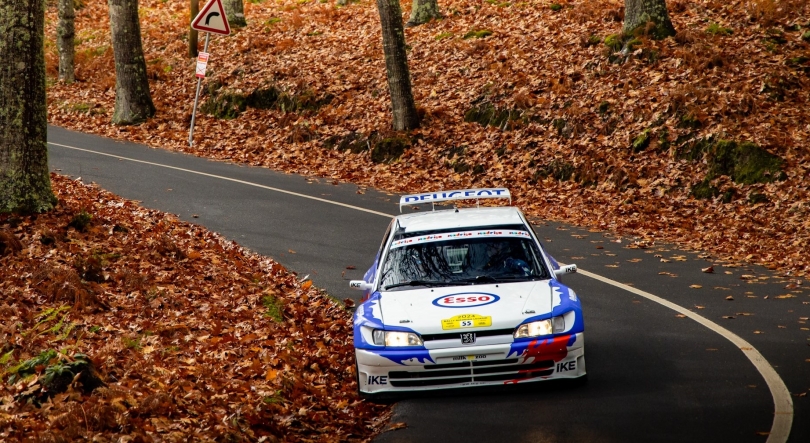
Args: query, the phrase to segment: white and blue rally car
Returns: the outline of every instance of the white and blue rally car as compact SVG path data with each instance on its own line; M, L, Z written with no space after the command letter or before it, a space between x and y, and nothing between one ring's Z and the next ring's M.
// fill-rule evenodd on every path
M562 275L576 271L576 265L560 266L545 250L522 212L514 207L477 207L437 210L403 214L392 219L374 262L362 280L350 281L351 287L366 292L354 315L354 340L360 394L368 398L383 393L490 385L512 384L562 378L584 378L586 374L584 355L584 326L580 302L574 291L559 282ZM508 189L496 188L436 192L402 196L400 206L448 201L496 198L511 199Z

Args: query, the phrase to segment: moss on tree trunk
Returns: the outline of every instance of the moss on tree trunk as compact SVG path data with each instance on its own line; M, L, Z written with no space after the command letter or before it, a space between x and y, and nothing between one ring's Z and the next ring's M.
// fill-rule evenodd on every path
M224 0L223 3L229 26L233 28L246 27L246 21L244 13L244 7L243 0Z
M625 13L623 31L626 34L631 34L642 33L648 35L657 40L663 39L670 36L674 36L676 32L668 14L667 6L665 0L625 0Z
M377 0L381 23L383 45L387 77L392 104L393 122L393 128L398 131L414 129L420 126L412 91L407 59L401 9L398 0Z
M75 81L74 72L74 56L75 50L74 46L75 28L74 21L75 17L73 0L58 0L58 12L59 20L57 30L57 46L59 54L59 79L66 83L72 83Z
M116 75L116 96L114 112L112 122L121 125L138 124L153 116L156 110L150 94L145 61L142 46L138 12L138 0L109 0L109 8Z
M409 26L417 26L429 22L430 20L440 18L441 16L439 9L437 0L413 0L411 14L409 20L406 25Z
M47 115L45 86L44 27L45 2L40 0L3 0L0 4L0 75L0 212L42 212L50 209L57 203L50 186L47 155Z

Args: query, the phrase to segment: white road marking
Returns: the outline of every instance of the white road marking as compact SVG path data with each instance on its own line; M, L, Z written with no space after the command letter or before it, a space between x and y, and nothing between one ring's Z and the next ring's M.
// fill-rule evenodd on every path
M785 384L778 374L760 352L749 343L737 335L702 316L660 297L579 268L578 273L591 278L643 297L675 311L693 320L730 341L741 350L763 377L771 392L775 408L773 425L765 443L782 443L786 442L790 434L794 414L792 398ZM189 173L233 182L321 202L390 218L394 215L329 200L250 182L178 167L140 160L125 157L61 144L49 142L51 145L125 160Z
M771 430L766 441L768 443L782 443L786 442L790 434L794 412L792 399L789 391L783 381L762 354L749 343L737 335L702 316L660 297L579 268L577 272L583 275L648 299L675 311L691 319L722 336L739 348L761 374L769 388L773 398L775 408L774 419Z
M299 193L293 192L278 188L263 185L255 183L207 173L163 164L140 160L117 155L100 152L66 145L50 142L48 144L74 150L86 152L148 165L165 168L218 179L260 188L285 194L339 206L351 209L392 218L392 215L360 207L321 198Z

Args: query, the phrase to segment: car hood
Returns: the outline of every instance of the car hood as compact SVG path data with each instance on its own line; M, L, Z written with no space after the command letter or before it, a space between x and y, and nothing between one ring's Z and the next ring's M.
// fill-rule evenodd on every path
M381 292L379 301L383 323L387 325L408 328L423 334L431 334L449 332L460 327L456 322L464 319L477 320L479 326L493 329L514 328L527 318L550 314L553 307L560 304L560 292L555 290L550 280L466 286L426 288L401 291Z

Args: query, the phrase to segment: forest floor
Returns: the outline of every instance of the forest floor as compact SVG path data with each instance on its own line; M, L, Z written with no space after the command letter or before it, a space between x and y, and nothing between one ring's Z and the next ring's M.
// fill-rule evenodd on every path
M440 4L444 19L405 29L413 89L423 127L406 134L393 133L376 3L364 0L340 8L331 1L260 0L244 2L248 27L212 39L194 147L188 147L188 130L196 83L193 59L187 57L188 22L187 2L179 0L143 0L140 4L143 43L157 115L141 126L121 127L110 124L115 98L115 77L106 3L88 4L77 12L76 84L49 87L50 123L73 129L209 157L325 177L400 193L499 185L511 189L517 205L530 215L640 237L640 245L665 240L730 259L756 263L796 276L810 272L810 92L810 3L802 0L674 0L667 2L678 36L655 42L642 35L630 40L620 37L623 2L616 0L557 1L504 2L451 0ZM50 75L55 75L58 61L55 44L45 49ZM47 31L52 42L57 18L51 7Z
M0 435L2 441L70 442L79 440L107 442L192 441L365 441L387 423L389 408L357 399L350 310L305 279L301 280L271 259L257 255L198 226L179 221L171 215L147 209L90 185L54 174L51 179L60 203L54 211L30 217L0 216L0 318Z
M635 237L626 247L648 247L663 240L710 253L722 260L760 264L796 281L810 273L810 4L800 0L675 0L667 2L678 36L661 41L621 35L622 1L593 0L512 2L453 0L439 3L444 19L405 29L412 85L423 126L407 133L393 133L376 3L362 0L340 8L331 1L252 0L244 3L248 26L227 37L213 36L194 146L188 147L188 129L196 83L193 59L187 57L188 3L180 0L141 0L141 30L156 116L140 126L123 127L110 124L115 100L115 76L106 2L87 3L76 12L76 84L49 83L49 122L67 128L207 157L344 181L394 192L504 186L528 215ZM33 368L27 382L0 388L0 439L35 429L109 436L112 429L169 439L200 428L211 438L311 440L365 439L381 428L387 410L355 400L353 390L349 314L326 296L272 263L202 230L61 177L52 176L63 203L55 213L0 223L23 243L22 250L0 260L16 273L0 289L26 301L0 300L5 318L3 364L14 369L51 348L64 352ZM48 401L47 406L13 413L14 396L44 400L37 383L56 364L76 363L86 351L109 383L87 403L76 403L78 385ZM55 6L47 14L46 59L50 78L56 77ZM67 225L84 209L93 216L86 232ZM206 273L205 281L178 285L173 279ZM164 306L183 313L171 322L158 313ZM318 309L298 304L301 293L319 301ZM192 309L190 301L200 298L208 310ZM281 307L275 321L268 313L277 301ZM313 322L298 326L297 319L312 316Z

